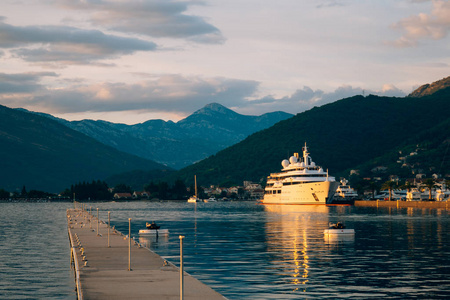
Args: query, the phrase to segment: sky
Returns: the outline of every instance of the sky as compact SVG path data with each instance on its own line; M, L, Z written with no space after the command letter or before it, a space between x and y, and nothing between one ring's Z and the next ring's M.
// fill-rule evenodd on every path
M256 115L276 111L283 111L294 114L350 96L374 94L403 97L422 84L434 82L450 75L450 1L438 0L271 0L196 0L190 1L152 0L1 0L0 8L0 105L48 113L68 120L99 119L117 123L133 124L155 119L178 121L210 103L219 103L241 114Z

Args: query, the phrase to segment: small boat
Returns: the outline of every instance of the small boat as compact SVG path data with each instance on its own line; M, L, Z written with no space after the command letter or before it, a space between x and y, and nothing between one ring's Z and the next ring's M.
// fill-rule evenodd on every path
M206 203L209 202L217 202L216 198L215 197L210 197L209 199L205 199L202 201Z
M142 236L152 236L167 235L169 234L169 230L167 229L160 229L160 226L156 225L156 223L155 222L149 223L147 221L146 225L147 229L143 229L139 230L139 235Z
M142 236L152 236L167 235L169 234L169 230L167 229L142 229L140 230L139 231L139 235Z
M160 229L160 226L156 225L156 223L154 222L150 223L146 222L146 225L147 229Z
M355 233L354 229L346 229L344 224L340 223L342 222L338 222L335 224L329 224L329 228L324 230L324 234L327 235L354 235Z
M192 196L186 201L190 203L200 202L202 201L198 198L196 198L198 197L194 195Z

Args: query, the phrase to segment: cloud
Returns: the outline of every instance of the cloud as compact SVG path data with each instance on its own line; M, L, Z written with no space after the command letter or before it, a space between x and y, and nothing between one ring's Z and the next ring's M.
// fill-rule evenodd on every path
M59 76L55 73L51 72L33 72L29 73L9 74L4 73L0 73L0 99L2 99L2 95L20 94L29 93L37 91L44 89L43 85L39 84L39 81L44 77L50 76L53 77Z
M117 83L102 83L86 85L77 84L67 87L49 90L35 90L32 99L15 99L15 105L21 105L29 109L37 109L52 113L106 112L127 111L172 112L189 114L200 107L212 102L218 102L228 106L241 105L247 97L253 94L256 90L258 83L254 81L250 81L221 78L184 77L179 75L166 75L155 79L133 84Z
M373 94L389 96L406 96L392 84L385 84L380 91L365 90L347 85L339 87L334 91L328 93L319 89L315 90L306 86L285 97L277 98L269 95L255 100L249 100L258 91L259 83L255 81L224 78L205 78L197 76L165 75L157 77L148 76L146 80L133 84L119 83L102 83L88 84L82 81L64 82L63 87L55 88L45 88L38 82L45 76L57 76L57 74L49 72L39 73L7 74L0 74L0 100L5 104L13 103L14 106L56 114L106 113L126 111L140 113L144 112L183 115L188 115L209 103L216 102L231 108L242 114L258 115L269 112L278 111L283 111L294 114L348 97L365 94Z
M14 48L11 52L15 55L29 62L51 62L54 64L86 64L105 59L115 58L122 55L131 54L137 51L153 51L157 48L155 43L134 38L128 38L106 34L97 30L88 30L65 26L13 26L0 21L0 48Z
M326 0L316 6L316 8L335 7L345 6L345 4L341 2L343 1L333 0Z
M403 32L403 35L398 39L394 41L389 41L385 43L400 48L417 46L418 42L423 39L430 39L437 40L445 38L450 30L450 1L438 0L432 1L433 7L432 12L429 14L421 13L415 16L411 16L400 21L392 25L392 28Z
M316 106L321 106L325 104L334 102L341 99L358 95L367 95L372 94L382 96L402 97L407 95L392 84L385 84L380 91L365 90L359 87L355 88L349 85L345 85L338 88L335 91L327 93L319 89L318 90L314 90L306 86L301 89L296 90L292 95L283 97L278 99L271 96L267 96L260 99L244 102L241 107L233 107L241 113L261 114L267 112L280 111L284 111L289 113L296 114L310 109Z
M203 5L203 2L195 1L157 0L149 1L132 0L116 1L83 1L66 0L57 2L64 8L69 9L83 10L90 13L89 21L95 26L101 26L110 30L128 33L134 33L152 37L185 39L200 43L205 43L218 44L223 43L225 39L218 28L207 22L201 17L187 14L189 7L193 5Z

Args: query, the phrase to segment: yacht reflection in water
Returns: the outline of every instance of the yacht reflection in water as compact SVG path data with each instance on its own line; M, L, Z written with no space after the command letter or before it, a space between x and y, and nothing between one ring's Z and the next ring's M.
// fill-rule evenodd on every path
M339 247L344 243L353 242L355 237L344 237L324 236L324 230L328 228L330 219L329 216L329 207L322 205L264 205L265 210L269 213L265 226L267 249L269 253L274 254L273 260L274 267L280 278L283 278L283 283L292 285L292 291L306 292L307 284L311 279L311 270L314 270L314 265L311 269L311 257L317 260L318 254L328 252L330 243L333 247Z
M293 284L293 291L301 290L305 291L307 282L309 281L310 263L310 257L309 252L313 251L317 251L317 240L323 236L323 229L328 228L328 216L329 208L324 205L265 205L265 210L271 214L266 223L267 252L276 253L277 257L274 263L281 272L287 284ZM310 249L312 245L314 249Z

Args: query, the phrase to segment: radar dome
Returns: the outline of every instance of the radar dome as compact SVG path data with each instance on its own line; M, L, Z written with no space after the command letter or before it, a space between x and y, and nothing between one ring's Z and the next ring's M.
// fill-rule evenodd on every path
M297 157L293 156L291 156L289 160L290 163L293 164L297 163Z
M285 168L289 166L289 161L286 159L284 159L281 164L283 164L281 165Z

